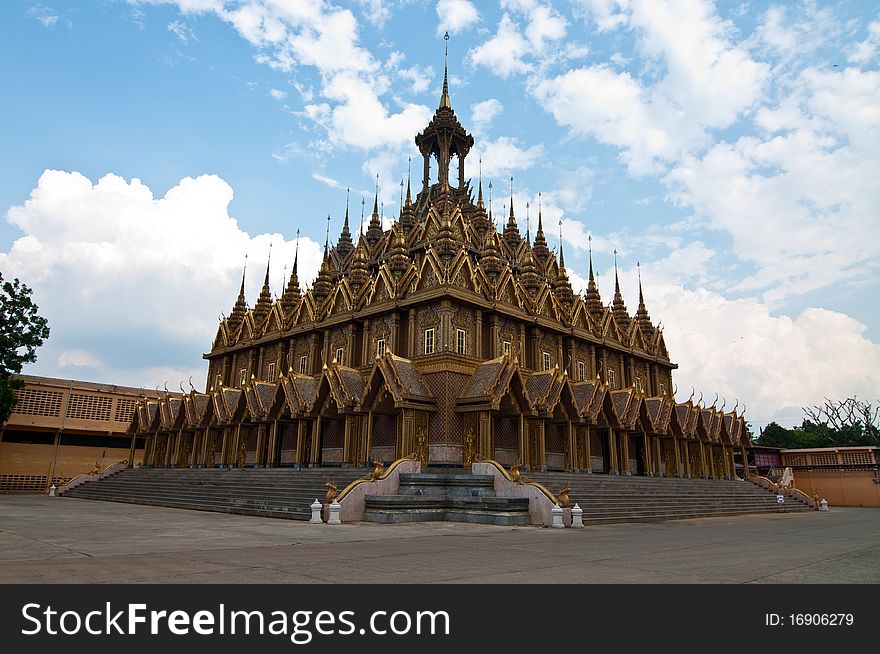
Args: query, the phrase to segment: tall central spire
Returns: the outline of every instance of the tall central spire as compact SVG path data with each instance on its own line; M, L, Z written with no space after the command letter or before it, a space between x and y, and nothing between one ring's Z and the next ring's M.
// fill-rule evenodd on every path
M440 109L446 108L447 109L451 109L451 103L448 90L448 42L450 37L448 31L444 34L444 40L446 41L444 63L444 75L443 88L439 106Z

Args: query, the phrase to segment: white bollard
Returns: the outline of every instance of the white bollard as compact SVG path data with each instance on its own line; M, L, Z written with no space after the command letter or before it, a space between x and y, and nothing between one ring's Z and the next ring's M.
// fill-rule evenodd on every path
M583 519L583 509L576 503L572 509L572 521L571 528L584 528Z
M829 509L827 500L823 499L822 499L819 504L820 504L819 509L821 511L828 511Z
M340 519L340 515L341 505L334 499L332 503L329 506L329 518L327 524L330 525L337 525L342 524Z
M49 496L51 497L55 497L56 495L56 490L57 488L54 484L50 486L49 492Z
M564 512L564 508L555 505L552 509L552 528L564 528L563 518Z
M322 512L322 506L320 502L316 498L314 502L310 505L311 511L311 518L309 522L317 524L322 524L323 522L321 514Z

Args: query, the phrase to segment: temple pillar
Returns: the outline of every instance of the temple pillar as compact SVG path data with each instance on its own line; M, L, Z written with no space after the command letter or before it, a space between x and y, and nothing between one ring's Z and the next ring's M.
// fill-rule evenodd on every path
M475 322L474 345L474 355L477 357L484 357L482 346L482 330L483 312L480 310L475 310Z
M709 478L708 468L706 460L705 446L703 442L698 440L701 470L701 478Z
M494 450L492 441L491 426L491 414L487 411L480 411L478 421L478 451L483 457L494 458Z
M200 433L197 431L192 431L192 440L189 464L190 467L198 467L200 448Z
M519 463L522 465L528 465L528 457L527 426L526 420L524 415L520 413L519 420Z
M649 443L649 438L646 432L643 431L643 455L645 470L645 474L652 477L654 476L653 465L653 458L651 454L651 449Z
M131 436L130 443L128 461L128 467L134 467L134 461L136 446L136 434L133 433ZM50 485L52 476L50 473L49 478Z
M585 455L585 467L588 474L592 474L591 446L591 430L590 425L586 425L585 445L584 449Z
M315 420L313 428L311 443L311 448L309 456L309 466L318 466L321 456L321 435L322 421L320 415Z
M746 446L741 446L741 453L743 464L743 469L744 479L748 480L751 476L751 472L749 463L748 458L748 452Z
M276 467L278 466L277 455L277 442L279 421L276 417L272 424L272 428L270 433L266 464L267 466Z
M621 469L622 473L627 476L631 476L633 474L629 463L629 431L621 431L620 435L621 451L622 464Z
M354 414L346 414L344 425L343 452L342 456L343 464L353 465L357 463L357 449L360 433L361 416Z
M578 471L577 450L575 441L576 437L571 420L567 420L564 424L567 431L565 439L565 447L568 451L568 470L575 472Z
M371 409L365 417L365 428L364 451L363 460L368 463L371 463L371 453L373 426L373 413Z
M262 449L266 436L266 424L260 423L257 428L257 435L254 464L258 467L264 463L263 458Z
M612 474L619 475L620 471L618 465L618 458L616 437L613 429L609 427L608 432L609 458L609 473Z
M686 478L692 478L692 472L690 462L689 449L689 445L686 439L682 439L682 445L684 449L684 473Z

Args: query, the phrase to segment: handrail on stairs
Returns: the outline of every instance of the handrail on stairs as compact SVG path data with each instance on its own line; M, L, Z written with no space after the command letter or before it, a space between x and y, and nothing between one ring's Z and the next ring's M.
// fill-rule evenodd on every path
M128 465L128 459L124 459L110 464L102 468L96 463L95 467L92 471L78 475L58 488L59 492L63 489L64 491L69 490L73 487L75 483L84 478L94 478L98 477L113 467L119 465Z
M795 499L804 503L813 508L819 508L816 499L809 496L801 490L795 487L785 488L782 487L768 478L760 475L752 475L748 479L758 486L779 494L787 495Z
M373 471L365 476L355 480L349 484L332 499L339 502L357 486L364 483L369 483L382 480L386 478L403 462L408 461L418 460L417 456L414 454L396 460L390 464L387 468L376 466Z
M543 485L538 482L533 481L521 476L514 478L504 467L501 463L493 459L484 457L480 457L476 462L489 464L495 467L502 475L506 480L512 483L527 485L534 487L543 493L550 501L554 505L558 505L558 499L555 494Z

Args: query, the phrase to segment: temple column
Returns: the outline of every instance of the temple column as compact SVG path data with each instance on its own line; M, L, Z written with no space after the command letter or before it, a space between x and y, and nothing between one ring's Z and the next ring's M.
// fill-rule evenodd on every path
M262 449L265 439L266 425L260 422L257 429L257 437L255 451L255 459L254 464L258 467L264 463L262 455Z
M366 425L365 424L364 455L364 461L370 464L371 460L372 434L373 432L373 413L371 409L365 417Z
M200 435L198 431L192 431L192 441L190 453L190 458L189 467L198 467L198 463L200 450Z
M240 454L242 446L242 437L241 433L242 425L240 422L236 427L235 435L234 439L233 458L232 462L234 467L244 467L244 462L240 462ZM245 463L246 461L246 450L245 452Z
M565 442L567 444L569 464L568 469L574 472L578 471L577 451L576 442L575 444L576 435L573 428L571 420L567 420L565 424L567 431Z
M304 451L306 439L305 420L301 419L297 419L295 425L295 432L296 436L295 447L294 464L301 465L305 460L306 456L311 454ZM281 463L281 458L279 455L279 466ZM283 448L283 434L282 436L282 450Z
M272 424L272 428L270 433L266 464L267 466L276 467L278 466L277 455L277 442L279 421L276 417Z
M408 328L408 352L410 359L418 352L417 345L418 332L416 318L416 312L414 308L409 309Z
M130 443L128 461L128 467L134 467L134 459L136 447L136 434L133 433L131 436ZM49 476L49 481L51 484L51 473Z
M590 425L586 425L585 445L584 449L585 455L585 467L588 474L592 474L591 449L591 430Z
M519 419L519 463L522 465L527 465L528 461L528 451L526 419L525 419L524 415L520 414Z
M622 473L627 476L631 476L632 472L630 468L629 457L629 431L621 431L620 436L621 448L622 468Z
M686 439L682 439L682 444L684 448L684 473L687 478L692 478L692 472L690 462L689 449L689 445Z
M536 468L543 471L546 470L545 437L545 419L539 419L534 422L537 454Z
M698 440L699 452L700 457L701 473L702 478L709 478L708 467L706 461L705 444L701 441Z
M484 357L482 339L482 328L483 312L480 310L476 310L475 315L474 353L475 357Z
M750 465L749 465L747 448L745 446L741 446L741 453L743 464L743 469L744 479L748 480L751 475Z
M359 439L359 425L361 421L361 415L347 414L345 416L343 446L343 456L342 454L343 463L352 465L357 463L357 446Z
M478 444L478 452L483 456L489 458L494 458L494 453L492 445L491 422L491 414L487 411L479 411Z
M654 477L653 464L653 458L651 454L651 450L647 433L643 431L643 454L645 469L645 475Z
M493 314L490 318L490 338L491 342L489 355L486 359L495 359L501 352L501 347L499 334L498 317Z
M320 415L315 420L313 428L309 461L309 466L315 466L319 465L321 454L321 435L322 421Z
M728 455L729 469L729 477L732 481L737 478L735 464L735 458L733 445L727 448Z
M664 476L663 472L662 461L662 447L661 438L659 435L655 435L654 439L654 453L655 459L654 463L657 476L662 477Z
M608 473L617 475L621 473L618 466L617 445L614 430L609 427L608 432L609 458L609 465L610 469Z

